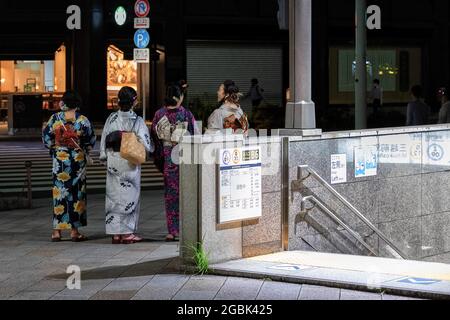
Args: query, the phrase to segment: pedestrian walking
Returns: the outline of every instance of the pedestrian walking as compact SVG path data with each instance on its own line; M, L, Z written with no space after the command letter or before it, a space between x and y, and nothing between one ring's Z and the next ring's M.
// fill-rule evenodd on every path
M143 145L147 153L151 152L155 149L150 136L149 130L145 123L144 119L136 115L133 109L138 105L138 98L137 93L132 87L124 87L119 91L118 98L118 102L120 110L111 114L107 120L102 133L100 152L100 160L107 165L106 198L106 233L112 236L112 244L130 244L142 241L143 239L136 235L139 220L140 212L141 174L141 165L132 163L121 156L122 136L125 132L134 132L137 138L138 143Z
M450 107L449 94L447 88L443 88L438 89L438 93L437 95L439 100L441 104L441 108L439 112L439 119L438 124L450 123Z
M93 128L89 120L78 112L82 104L82 100L78 93L68 90L63 96L60 105L61 111L51 116L44 129L42 136L45 147L49 149L53 162L53 186L52 190L53 198L53 233L51 238L53 242L61 241L62 230L71 230L71 239L75 242L84 241L88 238L79 232L79 228L87 226L87 209L86 168L90 151L95 147L96 139Z
M424 125L428 124L428 120L430 113L430 107L424 103L423 98L423 88L419 85L414 85L411 90L412 101L408 104L407 109L407 117L406 126L417 126Z
M372 101L372 105L374 114L378 114L379 109L382 105L383 97L383 91L381 86L380 85L380 81L379 79L375 79L374 81L373 79L373 85L372 90L370 96Z

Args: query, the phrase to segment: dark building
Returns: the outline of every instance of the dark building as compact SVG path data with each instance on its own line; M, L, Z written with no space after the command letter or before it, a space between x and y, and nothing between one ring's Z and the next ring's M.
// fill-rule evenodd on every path
M251 78L258 78L265 91L267 102L278 122L262 122L262 126L282 126L286 90L289 78L288 31L280 29L277 17L279 0L151 0L151 63L145 67L133 65L134 0L89 0L27 1L1 0L0 5L0 43L1 83L0 94L29 91L44 92L60 92L67 88L74 88L84 96L87 114L100 123L116 103L115 96L119 87L129 83L146 94L147 118L162 104L165 84L185 77L190 84L188 103L203 120L215 103L215 93L220 82L229 78L236 80L244 93L248 90ZM434 106L434 112L439 108L434 95L436 88L449 85L449 21L450 7L447 0L374 0L369 2L381 7L382 29L368 31L368 83L379 77L384 88L384 108L400 115L391 125L401 125L411 86L420 82L425 88L427 101ZM352 65L354 58L354 0L313 0L313 97L317 110L318 126L326 130L351 128L354 99ZM74 4L81 7L81 30L70 31L66 28L67 7ZM118 6L124 7L128 17L124 25L118 26L114 17Z
M244 90L249 87L251 78L260 76L267 79L267 87L272 99L281 106L283 94L283 54L287 41L287 32L281 32L278 27L277 15L278 5L277 0L224 1L188 0L150 0L151 10L149 16L151 20L151 63L138 68L130 62L133 58L134 12L135 0L91 0L33 1L21 2L7 0L0 2L0 57L3 73L7 77L8 62L16 65L15 69L38 68L40 62L43 76L30 75L24 80L19 72L12 70L16 77L15 83L4 83L2 92L27 92L27 79L37 78L38 85L30 85L32 91L61 91L66 88L73 88L81 93L85 100L86 111L94 120L102 121L109 108L113 107L118 87L132 82L138 89L143 85L150 89L147 102L150 112L163 104L165 83L189 77L192 100L206 93L214 96L220 81L233 76ZM66 23L68 16L65 9L74 4L81 8L81 30L68 30ZM45 85L46 61L54 61L53 73L66 80L57 87L58 78L49 86ZM115 20L115 11L120 5L126 10L127 19L124 25L119 26ZM271 65L272 74L265 74L261 68L267 63ZM62 62L54 55L57 50L64 53ZM206 60L214 65L205 66L200 63ZM272 83L276 85L276 89L270 89ZM150 76L145 79L146 70Z

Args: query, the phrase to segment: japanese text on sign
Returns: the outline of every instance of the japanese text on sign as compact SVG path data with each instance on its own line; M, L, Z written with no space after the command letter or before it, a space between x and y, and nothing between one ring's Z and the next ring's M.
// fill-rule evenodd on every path
M262 175L261 152L260 146L231 149L224 149L219 151L219 167L218 206L218 224L260 218L262 215Z

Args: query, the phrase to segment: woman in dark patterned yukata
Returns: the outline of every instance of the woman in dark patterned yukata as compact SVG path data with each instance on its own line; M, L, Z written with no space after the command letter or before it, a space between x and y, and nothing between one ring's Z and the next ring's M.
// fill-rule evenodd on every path
M198 132L193 114L182 106L184 95L187 85L185 81L181 81L168 87L164 107L157 111L152 123L152 134L155 138L156 149L155 154L155 162L160 164L160 169L163 173L165 186L165 208L167 221L168 233L166 237L166 241L177 241L179 236L179 166L172 160L172 152L175 146L180 142L183 135L188 134L193 135Z
M53 203L54 207L53 216L53 227L52 242L61 241L61 230L71 230L71 239L75 242L84 241L88 238L78 232L78 228L87 226L87 216L86 207L87 203L86 184L86 174L87 156L95 145L96 139L92 125L86 117L77 112L82 103L81 97L75 91L69 91L64 94L60 106L62 111L52 115L43 131L43 144L48 148L53 159Z

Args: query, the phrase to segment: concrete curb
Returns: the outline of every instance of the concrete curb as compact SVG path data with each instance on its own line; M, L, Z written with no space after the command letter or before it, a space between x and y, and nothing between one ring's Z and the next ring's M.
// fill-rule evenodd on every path
M414 298L436 300L450 300L450 292L448 295L403 288L394 288L386 286L379 289L373 289L359 283L327 280L318 278L313 279L299 276L294 277L259 273L258 272L229 270L212 267L209 274L214 275L222 276L239 277L262 280L266 279L270 279L273 281L283 282L297 284L301 284L327 287L376 293L380 293Z

